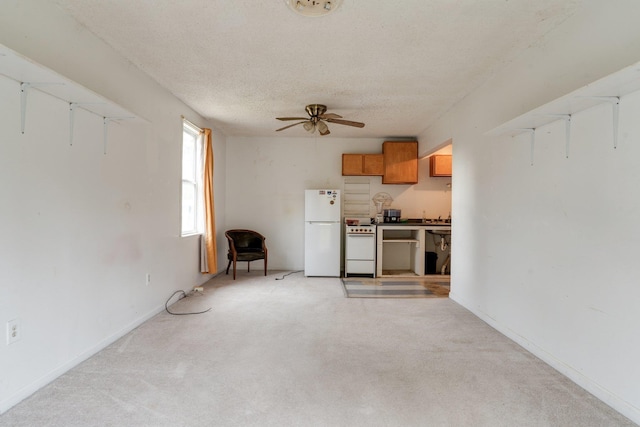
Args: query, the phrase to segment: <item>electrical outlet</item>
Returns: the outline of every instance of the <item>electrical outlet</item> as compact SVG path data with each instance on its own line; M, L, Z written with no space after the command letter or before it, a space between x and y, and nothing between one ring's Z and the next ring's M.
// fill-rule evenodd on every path
M197 286L193 288L193 291L196 292L203 292L203 287L201 286Z
M21 338L21 330L20 323L19 319L14 319L7 322L7 345L11 344L17 341Z
M149 286L151 283L151 277L150 273L146 273L145 279L146 281L146 286Z

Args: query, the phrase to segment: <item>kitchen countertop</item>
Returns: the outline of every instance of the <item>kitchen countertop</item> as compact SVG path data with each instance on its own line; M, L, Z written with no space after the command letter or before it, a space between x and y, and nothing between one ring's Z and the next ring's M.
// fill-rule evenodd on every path
M424 222L397 222L395 223L389 222L385 223L378 223L377 226L380 227L382 226L387 227L387 226L392 227L451 227L451 223L441 222L429 223L431 222L422 223Z

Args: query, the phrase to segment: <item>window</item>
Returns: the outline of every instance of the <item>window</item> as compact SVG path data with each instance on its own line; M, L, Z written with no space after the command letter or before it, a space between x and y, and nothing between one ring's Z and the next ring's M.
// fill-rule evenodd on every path
M202 233L203 229L203 195L202 184L203 162L203 134L201 129L184 120L183 125L182 160L182 186L181 235L185 236Z

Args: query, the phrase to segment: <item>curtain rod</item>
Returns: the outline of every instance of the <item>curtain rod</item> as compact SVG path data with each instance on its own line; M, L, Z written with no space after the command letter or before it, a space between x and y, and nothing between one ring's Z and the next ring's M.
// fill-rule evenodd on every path
M192 127L197 130L201 133L205 132L204 131L202 128L196 125L192 122L187 119L184 115L181 115L182 120Z

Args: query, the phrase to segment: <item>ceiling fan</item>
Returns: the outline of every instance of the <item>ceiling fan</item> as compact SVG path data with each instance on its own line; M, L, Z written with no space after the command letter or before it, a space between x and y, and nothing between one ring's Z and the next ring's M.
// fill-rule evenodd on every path
M303 124L304 129L313 134L317 128L321 136L330 134L327 124L325 122L333 123L361 128L365 126L364 123L346 120L342 120L342 116L332 113L326 113L327 106L318 104L311 104L304 107L310 118L298 117L280 117L276 120L286 121L297 120L303 120L299 122L278 129L275 131L281 131L300 124Z

